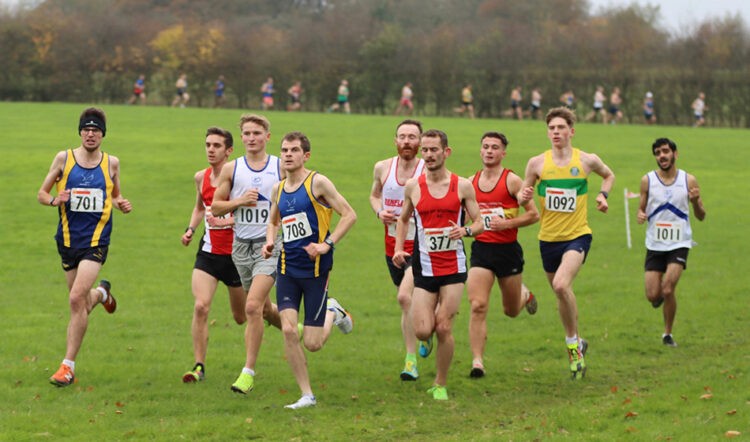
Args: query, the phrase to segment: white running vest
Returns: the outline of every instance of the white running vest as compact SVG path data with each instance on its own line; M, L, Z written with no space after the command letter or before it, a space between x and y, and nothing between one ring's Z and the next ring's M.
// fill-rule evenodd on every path
M689 201L687 179L687 174L682 169L678 171L675 181L669 185L663 184L654 170L647 174L649 185L646 211L648 222L645 242L647 249L654 251L669 251L681 248L692 248L692 233L689 218Z
M405 187L406 182L400 183L397 178L397 173L399 157L396 156L392 158L387 177L383 184L382 197L383 208L392 210L395 215L400 216L402 207L404 201ZM421 176L424 166L424 159L419 159L413 174L410 178ZM413 240L415 236L415 223L413 217L410 221L409 228L406 239ZM396 222L388 226L387 235L391 237L395 238L396 234Z
M252 239L265 238L271 203L273 186L281 181L281 176L279 158L273 155L269 155L266 164L261 170L254 170L248 165L246 157L238 158L235 162L235 167L230 194L230 199L234 199L242 195L248 190L255 188L259 191L258 201L253 206L241 206L234 211L235 231L235 237L242 239Z

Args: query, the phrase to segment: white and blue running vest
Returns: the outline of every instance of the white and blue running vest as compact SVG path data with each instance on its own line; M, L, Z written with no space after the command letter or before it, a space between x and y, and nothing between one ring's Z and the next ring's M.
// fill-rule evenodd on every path
M236 160L229 199L234 199L242 195L248 190L255 188L259 190L258 202L251 206L241 206L234 211L235 237L248 240L252 239L265 238L271 203L273 186L281 181L281 175L279 158L273 155L268 155L267 162L261 170L255 170L250 167L245 156Z
M648 180L648 200L646 210L648 225L645 242L647 249L654 251L669 251L681 248L692 248L692 234L689 217L689 198L686 172L679 169L675 180L671 185L665 185L659 178L656 172L652 171L647 174Z

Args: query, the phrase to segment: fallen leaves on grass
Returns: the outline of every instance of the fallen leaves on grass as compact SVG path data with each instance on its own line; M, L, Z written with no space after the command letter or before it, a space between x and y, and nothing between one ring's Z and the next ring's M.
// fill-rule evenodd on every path
M633 411L630 411L626 413L625 418L634 418L638 416L639 415L638 413Z
M708 393L700 396L700 399L704 400L708 400L712 398L714 396L710 393Z
M736 408L731 410L726 412L727 415L735 415L737 412Z
M617 386L612 386L610 389L611 393L616 394L618 391L619 390Z
M725 432L725 437L730 438L732 438L737 437L741 435L741 432L733 430L728 430L730 431Z

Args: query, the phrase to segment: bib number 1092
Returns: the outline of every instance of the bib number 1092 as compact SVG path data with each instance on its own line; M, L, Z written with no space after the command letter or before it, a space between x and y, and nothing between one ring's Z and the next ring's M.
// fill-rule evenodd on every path
M550 211L569 213L575 212L577 197L575 189L547 188L545 198L545 208Z

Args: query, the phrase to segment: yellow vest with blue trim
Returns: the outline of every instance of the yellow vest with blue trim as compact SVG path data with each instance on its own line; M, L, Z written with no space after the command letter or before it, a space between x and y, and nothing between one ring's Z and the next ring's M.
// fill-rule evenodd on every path
M580 150L573 147L570 162L563 166L559 166L554 163L551 149L545 152L542 172L537 187L537 194L539 198L541 209L541 225L538 238L543 241L551 242L570 241L583 235L592 233L587 221L588 185L587 176L580 158Z

